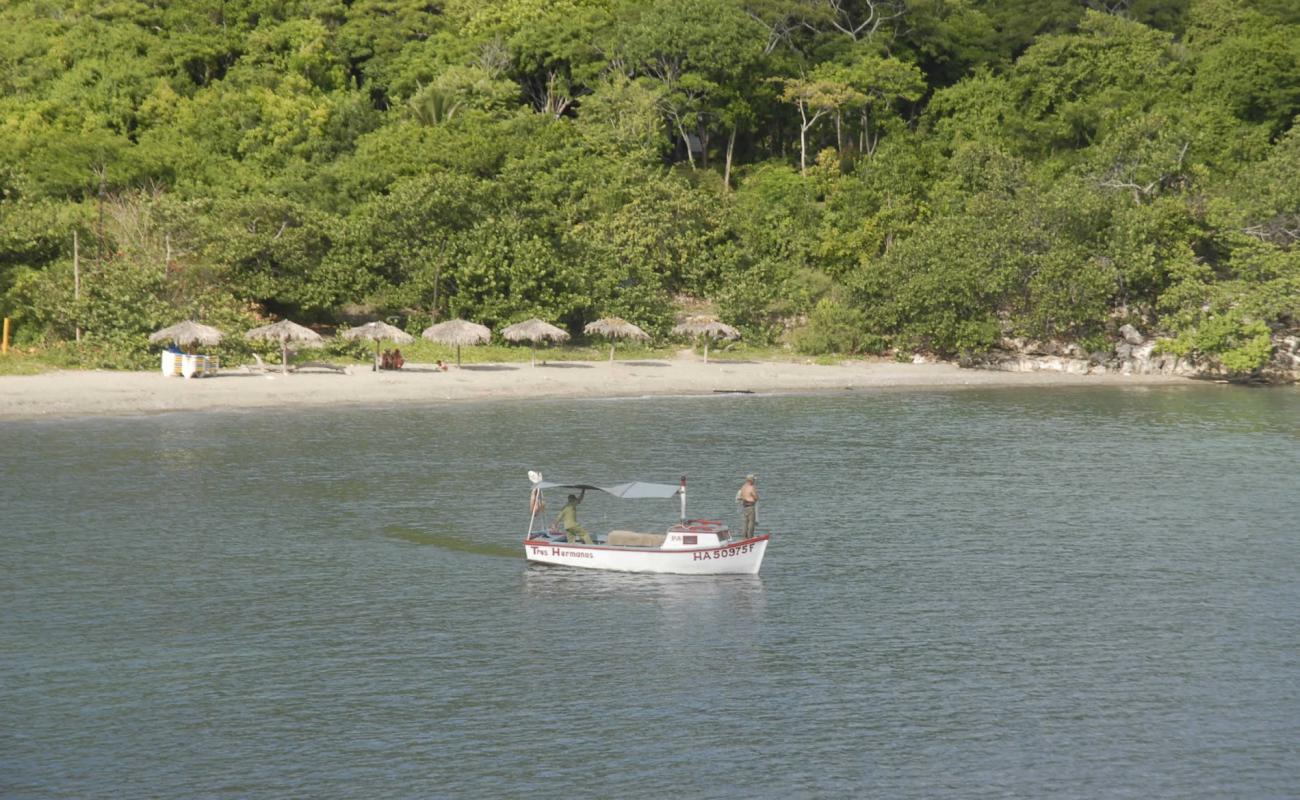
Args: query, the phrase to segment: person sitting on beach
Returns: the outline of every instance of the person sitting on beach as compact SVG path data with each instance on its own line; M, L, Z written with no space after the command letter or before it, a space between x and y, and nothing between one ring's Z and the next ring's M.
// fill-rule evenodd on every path
M381 355L379 369L384 370L391 369L392 358L392 354L390 350L384 350Z
M585 496L585 489L578 495L568 494L568 501L560 511L557 520L558 524L566 533L566 538L569 543L573 543L579 538L587 544L593 544L591 536L578 522L576 508Z
M394 349L391 359L391 369L400 370L404 364L404 359L399 349Z
M440 371L448 371L448 365L444 363L440 358L436 363L436 369Z

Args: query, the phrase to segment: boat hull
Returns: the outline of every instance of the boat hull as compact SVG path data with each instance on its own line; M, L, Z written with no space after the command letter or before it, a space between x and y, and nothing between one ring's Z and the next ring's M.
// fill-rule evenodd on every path
M758 574L770 535L759 536L718 546L684 549L667 549L616 547L533 540L524 540L524 548L527 560L540 563L582 568L632 572L698 575L729 574Z

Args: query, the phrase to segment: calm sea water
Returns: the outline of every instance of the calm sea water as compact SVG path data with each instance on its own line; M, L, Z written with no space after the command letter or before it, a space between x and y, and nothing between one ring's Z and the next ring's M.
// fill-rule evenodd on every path
M812 397L725 397L209 414L0 425L0 796L16 798L93 797L772 797L1296 797L1300 785L1300 393L1206 387L865 393ZM760 577L624 576L526 565L520 553L530 467L558 480L691 479L691 513L738 519L732 497L745 472L759 473L761 526L774 534ZM588 527L666 524L675 514L668 500L626 504L590 495L581 512Z

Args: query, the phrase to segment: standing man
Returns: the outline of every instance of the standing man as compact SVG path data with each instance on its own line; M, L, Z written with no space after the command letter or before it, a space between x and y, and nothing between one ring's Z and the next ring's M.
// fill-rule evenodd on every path
M565 530L567 542L573 543L580 537L586 544L593 544L590 534L578 523L576 512L577 507L585 496L585 488L577 495L569 494L567 502L561 509L558 516L559 525Z
M736 499L741 506L743 517L743 538L748 539L754 535L756 523L756 507L759 497L755 486L756 478L755 474L748 474L744 483L737 492Z

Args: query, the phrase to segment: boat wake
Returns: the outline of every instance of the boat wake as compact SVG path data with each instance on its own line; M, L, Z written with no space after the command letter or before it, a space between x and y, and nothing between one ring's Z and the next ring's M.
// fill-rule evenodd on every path
M518 548L497 544L475 542L453 534L436 533L406 526L391 525L384 528L384 535L396 539L419 545L433 546L448 550L486 556L520 558Z

